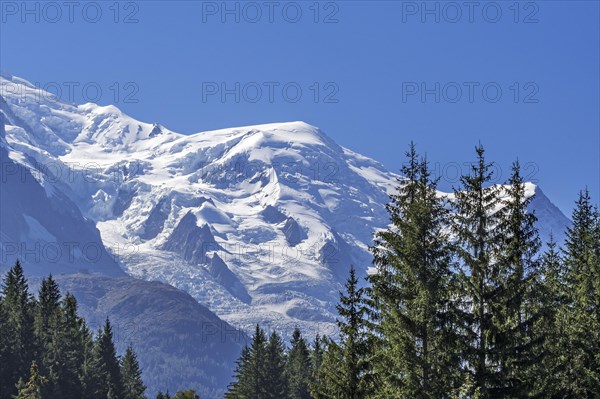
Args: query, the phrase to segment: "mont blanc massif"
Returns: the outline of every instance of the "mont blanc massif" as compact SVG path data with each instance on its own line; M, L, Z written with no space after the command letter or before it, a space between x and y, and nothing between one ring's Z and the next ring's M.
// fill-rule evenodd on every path
M336 301L352 264L360 277L366 276L373 261L369 250L375 230L387 227L390 219L385 206L401 175L389 171L380 163L337 144L321 130L302 121L230 128L187 135L176 133L157 123L139 122L113 106L66 103L19 77L1 76L0 119L0 153L2 165L1 216L1 274L19 258L33 286L51 272L63 291L73 292L88 323L99 325L108 315L114 323L118 348L134 343L150 390L166 384L201 387L206 397L224 392L241 349L256 323L289 337L296 326L308 337L336 334ZM532 183L527 183L527 196L536 195L530 207L536 212L541 239L546 242L552 232L559 243L570 220Z

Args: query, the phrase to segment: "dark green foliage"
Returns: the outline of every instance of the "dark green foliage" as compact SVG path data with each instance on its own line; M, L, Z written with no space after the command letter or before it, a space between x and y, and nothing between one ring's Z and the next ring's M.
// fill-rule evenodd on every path
M309 389L309 385L311 377L311 365L310 352L306 341L302 336L300 331L297 327L293 332L291 342L291 347L288 353L288 359L286 367L286 372L289 388L289 399L306 399L311 398Z
M120 398L123 394L123 387L119 363L114 344L112 327L107 317L104 326L102 330L98 332L97 339L94 347L92 364L93 374L97 382L93 395L98 398L112 397L113 398Z
M266 386L266 398L273 399L288 398L288 384L285 372L286 359L285 350L285 346L281 338L276 332L272 332L266 345L266 378L264 382Z
M396 193L387 206L392 226L386 230L378 233L372 250L377 271L370 279L372 285L370 293L373 310L371 317L375 324L373 365L376 378L376 397L419 398L440 398L449 393L456 385L458 370L457 342L454 321L456 314L451 298L451 275L452 253L447 231L449 223L449 214L443 201L436 194L436 182L431 179L427 161L418 157L414 145L411 145L402 173L406 178L400 180Z
M3 388L0 394L2 399L8 399L17 393L16 386L19 380L28 378L30 367L37 354L37 341L34 330L34 323L35 301L28 290L28 285L23 273L23 268L18 260L4 278L2 293L2 305L5 324L2 329L7 334L3 339L6 349L0 362L6 364L0 369L3 373L0 377L0 383Z
M194 390L190 389L191 390L182 390L177 392L173 398L174 399L200 399L200 398L196 393Z
M311 385L311 391L314 397L334 397L342 399L357 399L365 397L370 388L368 383L370 370L369 357L369 343L367 325L365 318L367 310L365 306L364 296L364 289L358 287L358 281L354 267L350 267L350 274L345 287L345 293L340 293L340 303L336 306L340 317L337 321L340 333L339 345L330 341L324 355L325 359L319 362L321 367L316 372L316 376ZM315 343L320 345L319 340Z
M142 380L142 373L137 358L131 346L128 346L126 352L121 361L121 370L123 386L123 399L145 399L145 392L146 388Z
M96 341L78 313L77 301L74 296L68 293L61 299L59 287L51 276L42 281L37 301L30 295L21 264L17 262L5 277L0 302L0 399L20 398L25 399L141 399L145 398L139 365L132 349L128 349L121 368L114 346L111 327L108 318ZM126 376L128 391L123 390L121 374ZM23 367L28 360L29 366Z
M471 173L461 177L461 191L455 190L455 218L454 231L458 240L457 254L461 264L459 279L459 289L462 313L461 317L462 349L463 356L469 366L465 370L471 375L474 385L472 395L478 394L482 399L491 398L494 390L500 383L502 365L498 363L500 346L495 345L502 327L498 324L503 316L497 298L506 280L499 257L504 238L499 227L502 222L502 215L494 210L500 205L500 188L489 184L494 176L491 170L492 164L486 162L483 146L476 147L477 161L471 168Z
M229 392L227 393L226 398L255 398L260 399L267 398L269 394L266 383L268 379L267 370L267 361L268 357L267 352L267 342L265 333L258 324L250 347L244 348L241 356L237 363L235 374L235 381L230 386Z
M42 394L43 388L47 381L45 377L41 376L38 370L37 365L35 361L33 361L30 370L30 375L29 380L25 384L21 379L18 385L18 393L14 399L41 399L45 397Z
M586 398L597 397L600 390L600 236L599 232L600 218L597 208L592 205L588 190L583 190L580 194L572 217L573 225L568 229L564 252L563 288L558 295L564 302L557 313L555 327L558 341L554 347L554 358L559 360L560 364L557 391L559 395Z

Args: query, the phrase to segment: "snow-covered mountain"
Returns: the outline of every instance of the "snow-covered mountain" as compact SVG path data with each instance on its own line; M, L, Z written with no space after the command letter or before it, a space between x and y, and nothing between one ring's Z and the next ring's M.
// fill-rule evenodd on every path
M127 273L141 279L164 281L186 291L229 323L249 330L257 322L279 328L284 334L297 325L312 333L334 333L336 297L351 263L364 273L372 262L368 250L374 230L387 226L388 220L384 205L398 178L379 163L336 144L321 130L302 121L226 129L183 136L160 125L136 121L113 106L67 104L41 91L23 79L4 75L0 81L0 115L5 125L0 141L7 161L29 172L45 191L46 203L63 204L65 209L73 209L56 220L40 216L58 212L53 205L24 203L5 212L20 220L18 229L0 223L5 253L17 256L14 245L6 251L6 237L15 242L62 241L54 225L63 223L67 230L85 223L86 240L92 241L96 227L102 239L98 242ZM534 184L528 184L529 193L538 192L532 207L536 210L543 239L552 231L559 240L568 220ZM2 179L3 193L20 182ZM98 272L113 271L112 267L99 268L84 264L83 268ZM73 269L81 269L81 255ZM7 174L13 176L14 165Z

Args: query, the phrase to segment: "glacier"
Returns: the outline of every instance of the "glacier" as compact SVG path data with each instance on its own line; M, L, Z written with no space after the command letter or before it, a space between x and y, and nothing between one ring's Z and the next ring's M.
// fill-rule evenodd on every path
M7 161L29 172L45 190L46 202L60 204L71 210L60 221L42 217L24 205L16 209L22 219L18 233L0 224L3 240L13 242L74 239L54 234L57 223L69 226L86 223L85 240L98 240L110 258L100 267L76 264L72 270L84 268L100 273L119 274L120 270L139 279L165 282L185 291L230 324L250 332L256 323L288 335L297 325L309 336L336 333L335 302L351 264L364 276L371 264L369 249L375 231L389 224L385 205L400 176L387 170L381 163L340 146L318 128L304 122L274 123L217 130L187 135L176 133L157 123L139 122L113 106L66 103L17 76L0 76L0 142ZM552 232L559 243L570 222L536 185L527 182L528 195L537 194L531 206L536 213L542 240L547 240ZM12 246L11 256L20 255ZM60 272L69 272L69 267L61 267Z

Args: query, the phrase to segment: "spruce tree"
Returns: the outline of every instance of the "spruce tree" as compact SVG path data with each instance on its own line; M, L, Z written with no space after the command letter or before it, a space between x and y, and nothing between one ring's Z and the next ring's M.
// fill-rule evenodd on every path
M200 399L200 398L193 389L188 389L190 390L182 390L177 392L173 398L174 399Z
M322 359L319 367L315 372L314 377L311 381L310 386L310 390L311 394L314 399L319 399L342 398L347 388L345 382L347 378L346 369L344 365L344 358L342 348L329 338L325 338L322 343L324 347Z
M489 391L494 398L528 397L533 390L533 381L536 377L532 373L535 366L540 360L537 355L536 346L540 345L541 337L534 329L535 322L543 315L536 301L540 294L541 270L538 258L538 252L541 245L536 225L537 217L527 209L534 196L526 197L525 184L521 176L519 162L513 163L511 176L504 189L504 197L501 202L502 208L497 213L500 219L497 229L500 233L501 243L497 256L497 262L490 275L490 281L494 287L493 296L488 302L493 314L493 333L489 335L491 347L489 352L489 358L493 364L497 365L494 377L496 381Z
M369 357L369 344L366 318L366 311L363 288L359 288L355 270L352 265L345 287L346 291L340 294L340 299L337 309L340 317L337 321L339 329L339 344L329 343L327 351L327 365L317 372L317 381L312 383L311 390L318 397L332 396L342 399L357 399L365 397L370 388L368 383L370 370Z
M267 372L267 342L264 330L257 324L251 345L243 349L235 370L234 382L229 387L226 398L234 399L252 398L261 399L266 398L268 394L265 383L268 379Z
M229 384L227 392L225 396L226 399L240 399L246 397L250 397L252 386L250 367L251 360L250 349L246 344L242 350L240 356L236 362L236 367L234 371L234 381Z
M42 373L49 376L49 382L45 387L45 393L54 393L61 396L56 390L56 374L52 367L52 361L49 357L53 351L52 344L52 340L54 335L60 334L59 328L60 310L60 300L61 294L58 286L52 275L42 280L38 294L38 300L35 312L34 329L39 346L41 363L40 368Z
M558 344L563 348L561 353L564 366L560 378L560 391L570 397L596 397L600 391L600 236L598 228L600 219L597 208L593 206L588 190L586 189L580 192L572 218L573 224L567 230L564 254L565 280L565 303L557 317L558 330L563 340Z
M565 348L560 347L562 338L557 321L557 317L565 303L564 264L552 234L547 244L547 248L541 259L542 285L537 299L540 316L535 322L534 330L541 341L541 345L537 346L535 358L539 360L535 366L533 373L530 377L533 384L532 397L547 397L552 398L565 397L565 392L561 393L560 380L565 365L561 359L561 353Z
M47 380L44 376L40 375L37 365L34 360L31 365L29 374L29 378L27 382L23 384L22 381L19 385L18 392L15 399L41 399L45 397L42 394L43 387Z
M273 331L270 336L266 346L266 380L264 381L266 394L266 398L273 399L288 398L288 384L285 373L286 360L285 357L285 346L281 338L277 333Z
M142 373L135 353L130 345L127 349L125 354L121 361L121 369L123 385L123 399L145 399L145 392L146 388L142 380Z
M291 346L287 358L286 372L289 388L290 399L311 399L309 385L312 373L311 366L310 354L308 346L299 329L295 328L290 342Z
M477 160L471 167L470 173L461 177L462 187L454 192L455 198L454 204L455 212L453 228L458 241L457 252L461 265L457 295L461 300L461 316L462 350L466 367L465 371L471 375L465 377L467 381L472 380L473 388L469 395L477 395L482 399L493 398L492 393L499 383L501 366L498 362L497 347L495 341L498 336L499 299L496 295L504 283L499 260L499 251L503 243L503 237L499 227L502 220L501 214L495 210L500 206L500 188L490 184L493 177L492 164L486 162L484 148L480 145L476 148Z
M67 293L60 303L56 324L44 357L46 360L51 379L51 396L67 399L73 399L80 398L83 394L83 386L82 382L85 348L83 340L83 319L77 315L77 302L74 296Z
M377 272L370 277L371 319L375 323L373 373L378 380L376 396L383 398L391 397L404 398L438 398L448 394L456 385L458 369L458 360L454 335L454 319L456 314L451 298L451 281L452 249L448 235L449 215L443 199L438 196L436 190L437 181L431 177L427 161L419 157L413 143L406 155L408 159L400 171L404 177L399 180L396 194L390 196L390 203L386 206L391 220L391 227L384 231L378 232L372 250Z
M95 388L94 396L98 398L121 398L123 394L123 388L119 362L114 344L113 338L112 325L107 317L104 327L99 333L94 348L93 371L96 375L98 384Z
M324 350L324 340L327 338L324 336L320 336L317 334L312 345L311 354L311 367L313 371L313 379L316 378L316 375L321 366L323 358Z
M4 279L2 292L4 315L6 322L5 329L6 335L4 339L7 348L4 359L5 365L2 369L5 374L0 378L3 382L3 389L0 394L2 398L10 398L17 393L16 385L20 378L28 374L32 362L37 355L37 342L34 331L34 320L35 302L28 290L28 286L21 263L17 260L14 266L9 270Z

